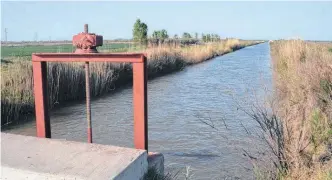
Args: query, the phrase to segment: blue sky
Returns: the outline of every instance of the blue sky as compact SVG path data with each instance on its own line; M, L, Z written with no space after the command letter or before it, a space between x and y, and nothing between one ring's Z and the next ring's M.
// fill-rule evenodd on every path
M297 38L312 40L332 40L332 2L173 2L87 2L62 2L58 1L50 2L5 2L1 1L1 39L4 40L4 29L7 28L9 41L33 40L37 38L39 40L70 40L74 34L83 31L83 24L88 23L90 31L104 36L104 39L127 38L132 38L132 28L135 21L138 17L148 25L150 35L153 30L166 29L171 36L185 32L196 33L216 33L223 37L233 37L247 39L262 39Z

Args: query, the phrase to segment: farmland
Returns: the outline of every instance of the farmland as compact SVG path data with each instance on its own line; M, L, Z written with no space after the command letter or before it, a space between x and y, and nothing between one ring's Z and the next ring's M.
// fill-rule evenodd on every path
M43 45L37 44L39 45L29 45L11 46L9 45L5 46L1 46L1 58L4 59L15 56L31 56L32 53L43 53L47 52L52 53L60 53L73 52L75 49L72 44L50 45ZM125 51L131 47L133 46L129 43L114 43L110 44L104 44L103 46L99 47L98 48L99 51L103 51L116 52Z

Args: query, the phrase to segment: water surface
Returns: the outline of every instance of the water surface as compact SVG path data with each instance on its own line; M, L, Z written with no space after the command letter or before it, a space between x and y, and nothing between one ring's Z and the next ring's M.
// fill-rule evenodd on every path
M269 44L265 43L239 50L233 53L218 57L206 62L186 68L182 71L148 81L149 150L164 153L166 171L174 173L181 170L177 178L182 179L185 167L190 167L191 179L253 179L252 162L244 154L244 150L255 155L260 154L262 144L260 140L248 135L247 131L254 132L258 125L238 107L249 108L255 102L262 102L266 96L266 88L271 87L271 70ZM132 88L126 88L113 95L107 96L92 101L93 139L95 143L115 145L129 147L133 147ZM51 113L52 138L56 138L77 141L86 141L86 119L85 106L84 102L68 105ZM35 122L33 121L20 127L7 131L13 133L31 135L35 135Z

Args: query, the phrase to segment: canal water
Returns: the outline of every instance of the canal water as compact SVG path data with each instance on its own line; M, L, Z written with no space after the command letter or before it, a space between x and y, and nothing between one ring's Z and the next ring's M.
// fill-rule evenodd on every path
M272 84L272 75L268 42L236 51L223 56L217 57L209 61L186 68L182 71L154 79L148 82L148 112L149 150L163 153L165 157L165 169L172 174L177 174L178 179L182 179L188 171L191 179L253 179L254 175L253 170L252 159L245 155L245 151L255 157L262 156L265 146L261 139L257 138L254 134L258 129L258 124L241 110L244 109L249 110L253 104L262 103L269 94ZM103 97L92 101L93 139L95 143L115 145L129 147L133 147L133 133L132 88L125 88L112 95ZM84 102L68 105L51 113L52 138L64 139L76 141L86 141L86 115ZM29 135L35 135L35 122L33 121L22 126L7 131L11 133Z

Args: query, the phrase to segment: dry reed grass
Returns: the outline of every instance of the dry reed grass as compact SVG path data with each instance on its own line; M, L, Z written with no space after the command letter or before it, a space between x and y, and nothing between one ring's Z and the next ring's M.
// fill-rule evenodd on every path
M1 68L1 124L9 124L15 122L20 122L25 120L27 114L33 114L34 110L33 80L32 73L32 67L30 57L18 57L8 61L7 63L2 63ZM162 46L151 48L144 50L148 55L148 76L151 78L182 69L187 65L198 63L243 47L259 43L252 41L241 41L234 39L203 45L187 46L183 47L175 46ZM85 86L85 80L83 64L77 63L48 63L48 88L51 108L67 101L71 101L75 100L84 99L85 93L83 90ZM91 63L91 86L91 96L96 97L111 91L120 86L131 82L132 76L131 64L119 63Z
M274 69L275 84L277 92L276 97L278 102L277 109L277 114L283 122L284 159L287 163L287 173L281 177L288 179L332 179L332 52L328 51L332 47L332 43L321 43L307 42L299 40L290 40L286 41L275 41L271 43L271 52Z

